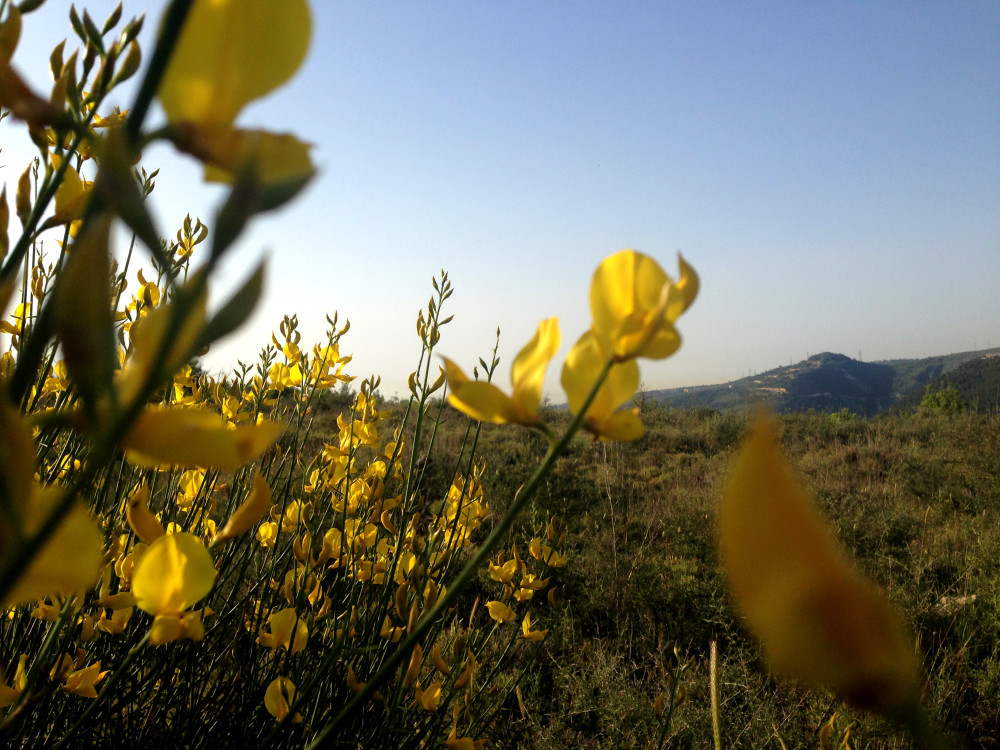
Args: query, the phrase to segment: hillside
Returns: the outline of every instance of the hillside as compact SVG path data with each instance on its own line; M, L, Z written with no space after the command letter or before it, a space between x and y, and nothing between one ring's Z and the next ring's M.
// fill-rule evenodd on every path
M1000 393L1000 348L924 358L863 362L844 355L828 352L814 355L801 362L723 384L651 391L646 396L679 408L704 407L725 411L763 402L778 412L793 412L813 409L830 413L845 408L856 414L869 416L898 404L917 405L928 383L933 388L946 382L954 384L967 402L978 404L980 410L995 409Z
M986 414L1000 412L1000 354L993 353L964 363L955 369L938 376L921 388L917 388L896 402L892 409L902 411L912 411L918 407L925 392L925 388L936 391L949 386L956 388L963 400L979 413Z

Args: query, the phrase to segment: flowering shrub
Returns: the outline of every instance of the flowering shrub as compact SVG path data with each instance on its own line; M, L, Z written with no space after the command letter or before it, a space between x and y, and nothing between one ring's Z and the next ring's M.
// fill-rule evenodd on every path
M635 412L616 412L638 385L635 356L667 356L679 340L672 326L698 285L689 267L676 287L650 258L628 250L599 269L592 297L601 321L572 353L563 376L578 420L560 437L538 415L545 369L559 345L558 323L548 320L513 364L514 396L467 376L452 362L434 374L431 358L447 320L440 312L453 290L446 273L434 282L435 295L417 320L421 346L408 412L395 424L377 400L378 379L366 379L330 434L313 434L324 394L353 380L340 344L349 327L332 318L325 342L302 347L295 317L285 318L257 363L219 379L197 371L193 357L242 323L260 295L262 268L214 315L205 304L213 272L253 215L288 202L313 174L307 147L292 135L242 130L235 124L243 105L292 77L309 44L309 12L304 0L279 5L258 2L175 2L166 10L160 39L131 110L108 109L107 99L140 68L139 19L123 25L120 8L99 28L87 12L69 14L82 48L67 55L64 42L50 56L55 85L48 97L31 91L13 67L25 4L9 7L0 32L0 107L25 124L41 154L19 179L14 202L21 230L12 246L6 190L0 200L4 262L0 272L0 308L19 298L2 329L10 343L3 357L0 460L0 584L3 675L1 733L24 746L77 744L83 736L104 744L297 743L379 746L436 739L451 747L479 747L494 711L512 686L505 664L546 637L544 610L553 604L554 579L568 560L556 518L536 538L511 542L508 527L554 459L581 425L602 438L642 432ZM480 420L521 423L548 433L552 446L543 466L497 524L480 480L484 464L470 447L443 496L430 498L417 466L430 452L446 379L452 404ZM210 223L188 217L171 241L163 241L147 209L156 174L136 165L142 145L163 138L204 163L206 179L231 183L231 194ZM110 250L111 227L120 220L149 253L149 266L139 269L136 251L120 267ZM487 565L494 598L480 604L458 598L479 567ZM168 115L166 126L147 132L144 121L154 92ZM54 259L42 250L40 239L61 232L61 251Z

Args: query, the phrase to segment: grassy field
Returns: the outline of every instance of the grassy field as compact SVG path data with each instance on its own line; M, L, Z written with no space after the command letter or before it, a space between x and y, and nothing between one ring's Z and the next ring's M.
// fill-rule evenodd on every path
M679 660L690 664L683 679L683 693L664 746L675 748L712 747L709 701L709 648L714 641L718 649L718 691L724 748L819 748L819 730L836 712L835 735L849 728L852 748L907 748L903 735L881 719L850 710L837 697L770 678L758 647L744 632L727 594L714 546L713 515L731 454L747 427L747 415L671 409L645 405L646 436L633 444L596 443L580 436L523 519L526 528L536 528L555 515L565 522L570 559L558 584L559 617L519 686L520 701L511 701L491 740L501 747L644 747L660 739L653 701L670 686L668 676ZM781 417L784 445L860 568L886 590L914 633L925 666L927 707L952 735L956 747L1000 748L1000 450L1000 425L994 416L928 414L859 420L840 415L802 414ZM481 453L489 465L483 480L493 508L502 508L544 453L544 440L524 430L486 426L481 438ZM439 454L426 471L427 488L447 482L467 421L452 411L438 432Z

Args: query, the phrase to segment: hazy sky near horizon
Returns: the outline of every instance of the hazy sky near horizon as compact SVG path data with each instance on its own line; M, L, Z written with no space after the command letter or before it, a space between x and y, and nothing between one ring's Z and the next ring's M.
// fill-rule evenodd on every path
M919 357L1000 345L1000 3L525 2L313 2L313 43L307 63L287 87L245 110L238 125L293 131L312 143L320 173L308 191L287 209L257 221L225 268L230 285L238 282L264 254L269 258L268 294L244 332L209 355L214 370L254 358L284 314L297 313L304 343L322 340L326 314L337 310L353 324L342 348L354 354L353 375L380 373L386 395L401 394L419 351L413 320L431 295L431 277L446 268L455 287L439 351L470 368L492 349L495 329L502 329L500 385L507 387L510 361L544 317L560 316L563 344L547 383L556 402L562 355L589 324L588 291L591 273L604 256L629 246L653 255L673 274L678 250L700 272L703 292L678 325L685 342L673 359L641 363L648 389L721 382L832 350L867 360ZM149 148L146 168L164 167L153 195L163 235L172 236L187 211L210 224L223 193L200 185L200 170L162 148ZM53 0L28 17L14 66L47 91L47 56L69 30L66 3ZM1 177L11 188L33 152L18 145L4 123ZM147 10L147 56L161 3L125 1L126 15ZM102 0L85 4L100 23L116 3Z

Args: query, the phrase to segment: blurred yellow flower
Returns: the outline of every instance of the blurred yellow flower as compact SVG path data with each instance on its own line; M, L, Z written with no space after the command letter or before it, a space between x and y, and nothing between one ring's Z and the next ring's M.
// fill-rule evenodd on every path
M36 555L0 604L4 608L13 604L24 603L46 596L58 594L68 596L89 588L99 575L102 546L101 534L96 524L81 502L76 501L55 532ZM61 489L53 487L35 488L28 510L26 533L35 533L60 499Z
M0 709L6 708L17 700L27 685L26 666L27 654L21 654L19 658L14 678L10 686L0 683Z
M495 423L517 423L531 426L541 423L538 413L547 366L559 347L560 336L557 318L551 318L542 322L531 341L519 352L512 365L512 395L508 396L490 382L470 380L453 361L444 358L446 374L450 390L449 403L457 409L477 420Z
M257 181L267 184L305 180L315 172L309 156L310 145L290 135L231 127L243 106L268 93L291 78L305 58L312 30L307 0L286 0L278 4L267 0L195 0L157 94L175 130L177 146L205 163L205 180L232 182L245 165L251 165Z
M93 585L99 574L102 551L102 537L97 525L81 501L76 498L54 532L19 575L0 602L0 609L54 595L70 596ZM4 400L0 398L0 482L4 487L8 505L16 510L16 515L0 507L0 563L16 552L16 542L38 532L50 514L61 501L64 490L56 486L40 487L35 480L35 447L30 428L24 418Z
M638 439L645 432L637 408L619 410L621 406L629 402L638 388L640 378L639 367L633 358L612 365L605 380L586 412L584 426L596 436L603 439L625 441ZM566 394L570 413L578 414L611 356L610 351L603 347L597 334L592 330L585 333L574 345L568 354L562 370L561 383Z
M247 103L268 93L291 78L305 59L311 32L311 21L307 0L285 0L279 3L268 0L195 0L159 89L158 96L171 122L192 122L204 125L226 126L232 123Z
M912 642L883 594L853 568L808 494L777 447L774 421L763 415L757 419L734 462L724 492L718 520L719 547L732 592L749 625L764 644L776 672L833 688L860 707L890 713L919 699L918 667Z
M148 407L139 414L121 441L122 447L126 449L128 460L139 466L155 468L165 465L194 466L217 468L233 471L257 458L272 445L285 430L285 426L279 423L264 421L232 427L223 416L206 408L168 408Z
M699 281L694 269L679 257L680 278L674 283L653 258L627 248L605 259L594 273L590 293L590 303L594 330L604 347L609 350L617 362L639 357L662 360L674 353L680 346L680 337L673 324L694 300L698 293Z

